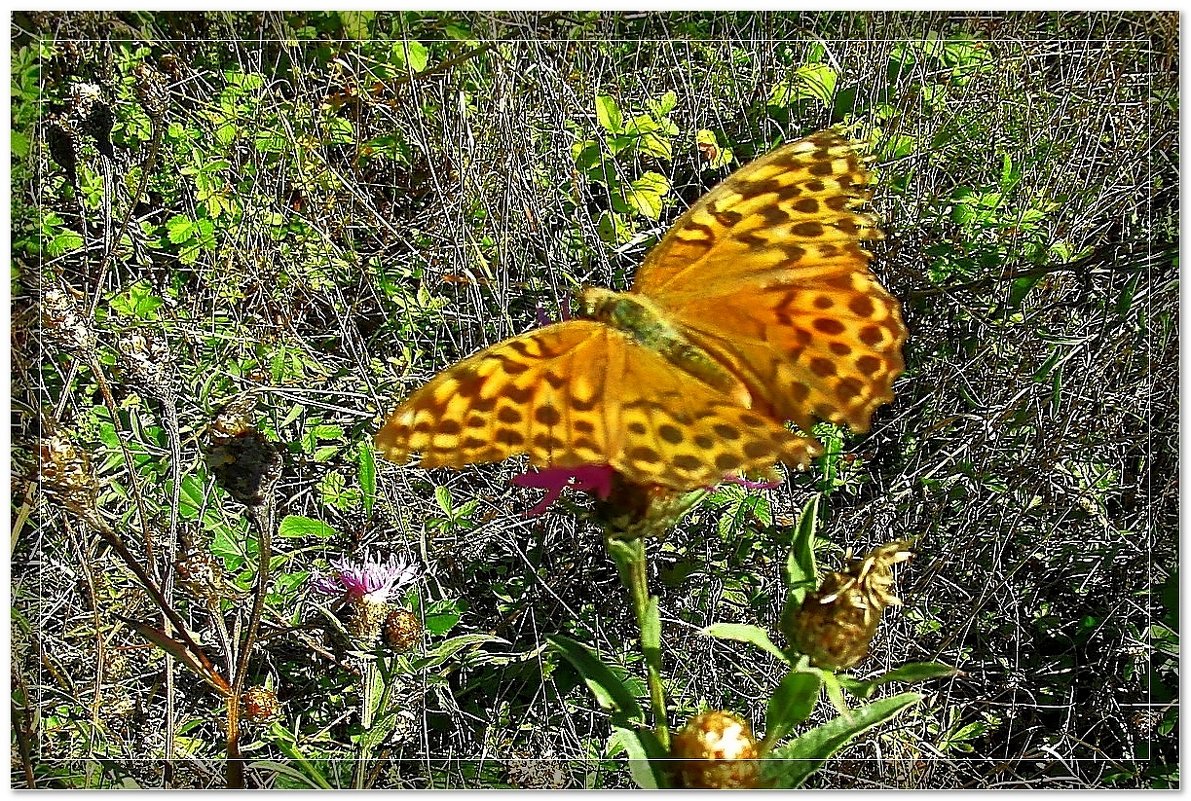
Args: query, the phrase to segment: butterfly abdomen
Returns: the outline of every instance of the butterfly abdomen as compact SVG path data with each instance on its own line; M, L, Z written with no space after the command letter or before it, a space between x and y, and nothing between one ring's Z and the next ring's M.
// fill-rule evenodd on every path
M691 342L673 325L667 320L663 312L647 299L638 295L619 293L597 287L585 287L579 297L579 313L583 316L599 321L627 334L640 345L661 355L670 363L709 386L729 396L746 408L751 407L751 396L741 381L702 349Z

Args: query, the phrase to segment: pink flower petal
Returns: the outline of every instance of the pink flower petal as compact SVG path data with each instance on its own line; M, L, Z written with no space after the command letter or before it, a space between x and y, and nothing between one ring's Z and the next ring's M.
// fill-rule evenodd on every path
M546 495L541 501L526 512L526 516L535 516L543 514L561 495L563 489L569 486L576 491L593 493L602 500L607 500L611 492L614 469L609 465L583 465L573 468L547 468L535 473L528 473L516 476L510 481L517 486L546 490Z

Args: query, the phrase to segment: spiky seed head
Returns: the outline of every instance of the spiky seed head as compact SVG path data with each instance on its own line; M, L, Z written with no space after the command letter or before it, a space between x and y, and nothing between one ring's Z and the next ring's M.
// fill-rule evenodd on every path
M99 485L93 473L89 455L64 438L54 436L41 440L39 449L40 459L37 477L43 490L50 496L62 503L67 509L84 516L94 514Z
M835 671L848 669L859 663L867 654L884 608L902 603L892 592L893 582L892 566L913 557L908 542L899 540L873 549L862 558L856 559L846 556L843 572L832 571L826 575L816 591L808 593L798 611L782 624L784 632L797 649L806 654L817 667Z

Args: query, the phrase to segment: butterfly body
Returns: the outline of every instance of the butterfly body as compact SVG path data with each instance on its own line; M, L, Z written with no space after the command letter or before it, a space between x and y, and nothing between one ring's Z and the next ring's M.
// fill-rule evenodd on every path
M597 287L586 287L579 293L578 308L579 316L603 322L629 335L637 344L656 352L673 365L708 385L734 398L746 407L751 405L750 396L739 380L714 359L687 339L677 327L667 319L665 313L643 295L628 293L619 293Z
M859 243L882 236L874 221L853 208L868 198L868 171L850 143L830 130L784 146L737 171L683 214L643 263L628 294L588 287L579 296L579 318L551 325L494 344L436 376L395 410L375 439L380 454L401 463L420 451L422 467L460 466L525 454L537 466L566 468L608 464L630 482L684 489L712 485L729 475L768 473L777 462L803 466L822 448L813 439L789 431L782 421L791 420L807 432L817 418L867 431L874 408L892 399L892 382L902 369L901 347L906 335L898 305L868 270L870 255Z

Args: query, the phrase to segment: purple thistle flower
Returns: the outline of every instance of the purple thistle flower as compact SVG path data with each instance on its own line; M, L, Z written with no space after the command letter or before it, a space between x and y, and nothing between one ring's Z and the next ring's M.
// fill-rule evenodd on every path
M375 556L366 556L358 563L342 556L331 562L331 572L327 575L316 569L311 574L311 586L318 591L331 595L345 595L348 600L358 600L363 599L376 604L385 604L395 590L415 580L419 572L418 567L393 555L384 561Z
M592 493L602 500L608 500L612 490L612 481L616 471L609 465L583 465L572 468L552 467L533 473L528 473L516 476L511 479L512 483L518 486L546 490L546 495L539 503L526 512L526 516L542 515L560 496L563 489L569 486L572 490Z

